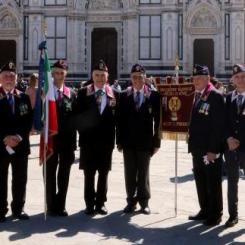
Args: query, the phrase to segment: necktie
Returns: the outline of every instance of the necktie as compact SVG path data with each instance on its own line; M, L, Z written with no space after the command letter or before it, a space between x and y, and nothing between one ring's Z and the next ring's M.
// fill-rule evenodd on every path
M237 104L237 109L239 115L240 113L242 108L243 102L243 95L239 94L237 98L237 102L236 100Z
M57 90L58 97L57 98L58 105L61 106L62 99L62 95L60 90Z
M136 93L135 100L135 104L136 110L139 110L140 108L140 93L138 90Z
M194 104L194 108L196 108L198 104L198 103L200 100L202 94L200 92L196 92L195 97Z
M8 93L8 102L10 106L11 110L11 113L14 114L14 104L13 95L10 93Z
M101 106L102 100L102 96L104 96L105 92L103 90L99 89L95 94L96 98L96 102L99 110L100 113L101 111Z

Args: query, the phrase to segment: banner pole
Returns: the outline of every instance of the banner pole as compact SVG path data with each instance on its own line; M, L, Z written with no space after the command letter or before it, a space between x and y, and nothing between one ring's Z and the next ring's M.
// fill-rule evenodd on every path
M175 142L175 217L177 217L178 211L178 133L176 133Z
M44 167L44 216L45 222L47 219L47 164L46 166L47 160L47 147L48 129L48 122L49 118L47 118L48 104L46 99L48 99L45 96L44 101L45 99L45 103L43 107L45 112L44 129L44 158L43 165L44 163L43 169ZM47 25L45 21L46 20L43 20L42 25L44 39L46 42L47 38Z
M47 180L47 173L46 158L46 144L44 141L44 163L43 161L44 167L44 218L46 222L47 219L47 182L46 184Z

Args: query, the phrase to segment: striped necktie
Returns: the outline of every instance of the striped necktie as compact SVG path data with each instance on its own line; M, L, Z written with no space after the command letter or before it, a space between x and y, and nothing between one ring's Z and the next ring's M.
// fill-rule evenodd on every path
M239 115L240 113L242 108L243 102L243 95L239 94L237 98L237 102L236 100L237 106L237 111Z
M135 104L136 110L139 110L140 108L140 91L137 91L136 93L135 100Z
M14 114L14 101L13 94L12 93L8 93L8 102L11 109L11 113Z

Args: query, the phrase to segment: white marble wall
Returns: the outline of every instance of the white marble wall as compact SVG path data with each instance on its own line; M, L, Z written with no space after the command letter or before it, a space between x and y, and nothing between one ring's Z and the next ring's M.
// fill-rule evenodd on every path
M17 61L18 68L22 71L24 66L37 66L39 57L37 49L38 44L42 39L42 22L45 16L67 16L67 24L68 28L67 39L67 59L71 73L89 73L91 62L90 58L91 50L91 30L95 27L114 27L118 33L118 70L119 74L125 74L129 73L131 66L136 62L140 62L147 66L174 66L178 48L178 13L182 13L184 5L184 10L183 14L184 18L183 52L184 56L181 62L184 68L183 73L190 74L193 64L193 43L196 38L210 38L214 40L215 48L215 73L220 74L225 74L230 72L225 70L225 66L230 66L235 63L244 63L245 57L244 39L245 33L244 27L245 21L244 0L231 0L232 4L226 5L223 0L221 5L215 0L192 0L178 5L178 0L162 0L161 4L153 6L148 5L140 6L137 0L118 0L109 5L100 0L91 5L89 10L85 8L88 0L67 0L67 6L63 7L44 7L44 0L29 0L29 6L25 8L0 6L0 18L8 12L18 23L17 27L11 30L0 30L1 34L0 39L9 39L16 40L17 46ZM162 60L139 60L139 15L142 14L150 15L155 14L162 16L162 40ZM205 24L197 28L193 28L192 23L193 15L204 8L210 12L210 19L216 20L216 28L206 28ZM226 61L224 55L224 14L228 12L231 13L231 59ZM23 15L29 15L29 60L23 61ZM170 73L174 71L155 70L154 73ZM123 3L124 9L119 8L121 2Z

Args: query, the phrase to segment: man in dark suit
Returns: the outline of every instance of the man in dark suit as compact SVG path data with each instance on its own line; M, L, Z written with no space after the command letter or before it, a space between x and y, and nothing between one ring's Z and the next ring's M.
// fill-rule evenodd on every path
M146 78L145 70L143 66L137 64L132 67L131 73L132 87L128 87L128 89L120 95L119 107L117 121L118 126L117 141L118 149L123 151L124 160L125 178L127 197L127 205L124 210L125 213L131 213L135 211L137 202L140 204L142 213L146 214L150 214L150 209L148 204L150 197L149 172L150 158L157 152L160 147L160 96L158 92L152 90L145 84Z
M210 82L209 69L205 66L195 65L193 71L193 81L195 88L195 99L193 105L192 114L189 127L189 137L188 146L193 158L193 170L196 184L199 203L201 210L197 215L188 217L191 220L205 220L203 224L212 226L220 223L223 212L222 191L222 163L221 154L223 149L224 135L224 123L225 113L224 98L213 86Z
M1 68L0 75L0 83L3 85L0 88L0 160L0 222L4 222L6 219L5 217L8 211L7 193L8 173L10 163L12 167L12 194L13 200L11 204L12 213L14 218L24 220L29 219L29 216L24 211L25 198L26 194L27 172L28 156L30 152L29 134L32 126L32 110L29 97L15 88L17 77L15 66L12 62L10 62Z
M238 222L238 191L239 171L240 167L244 169L245 167L245 65L238 64L233 66L233 75L232 79L236 89L228 94L226 98L226 129L225 133L226 137L226 150L225 154L227 175L228 179L228 210L230 216L225 225L227 228L236 225Z
M67 73L68 67L65 61L59 59L53 66L52 73L54 85L56 104L57 114L58 130L58 134L54 136L54 152L52 156L47 160L46 167L46 180L47 202L47 211L48 215L53 216L67 216L68 214L65 208L66 198L68 187L71 167L75 157L74 152L76 148L76 131L72 125L72 120L74 117L75 103L76 99L75 92L71 89L65 86L65 81Z
M84 197L86 205L85 214L90 215L97 213L104 215L108 212L105 206L105 202L107 201L108 177L109 170L111 169L112 154L114 146L115 136L115 121L116 99L115 94L107 82L108 80L108 69L105 63L101 60L93 69L92 75L93 83L84 88L79 91L77 99L77 125L80 137L79 139L80 151L80 168L84 170ZM98 175L97 190L95 190L95 175L98 170Z

